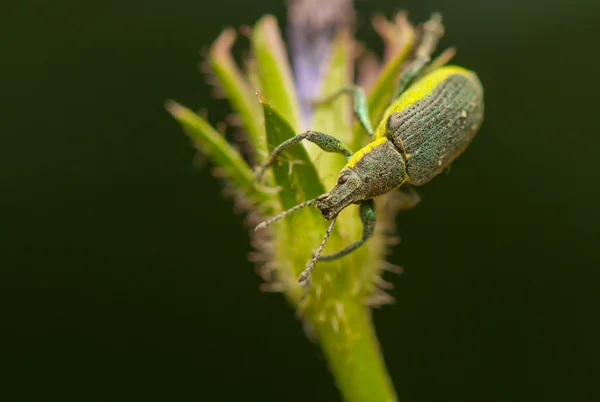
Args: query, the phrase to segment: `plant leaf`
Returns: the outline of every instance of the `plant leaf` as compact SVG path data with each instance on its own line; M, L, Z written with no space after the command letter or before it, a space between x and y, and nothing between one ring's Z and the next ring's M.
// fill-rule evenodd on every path
M181 125L186 133L198 148L202 150L208 157L212 163L224 171L229 179L233 181L236 187L241 189L249 196L255 200L261 202L269 201L268 195L257 189L253 184L254 177L252 170L238 152L207 122L195 113L174 101L171 100L166 102L166 108Z
M353 78L353 64L352 43L348 31L342 31L336 37L331 45L329 61L324 70L321 82L320 97L324 99L343 88L351 87ZM312 125L314 129L334 136L347 144L351 144L353 135L352 130L353 115L352 110L352 98L344 94L333 101L315 106ZM316 146L309 147L309 152L318 167L321 177L327 188L334 187L339 172L346 162L345 158L339 154L326 153Z
M316 197L324 193L325 191L317 172L304 147L299 144L288 148L279 158L279 164L272 167L276 185L281 187L279 195L283 208L288 209L302 202ZM258 91L257 96L262 104L268 145L270 151L283 142L296 135L295 131L282 114L277 111Z
M376 128L385 111L389 105L395 92L400 70L403 63L409 55L413 47L415 40L415 31L410 23L399 25L398 35L405 35L406 39L401 46L396 51L397 53L386 63L375 84L368 98L369 111L373 127ZM360 147L363 142L359 136L359 131L362 130L359 124L355 124L355 136L356 142L352 145Z
M252 45L253 53L257 63L257 71L259 75L260 85L259 89L270 102L275 105L286 121L295 129L300 129L300 111L288 57L276 20L273 16L267 15L260 19L255 26L252 33Z
M258 116L260 112L260 106L254 96L252 89L241 72L231 54L231 50L236 38L235 29L229 28L222 32L212 45L210 53L210 62L214 73L233 108L239 115L242 120L250 142L253 147L257 160L263 161L267 153L264 132L264 128L261 120Z

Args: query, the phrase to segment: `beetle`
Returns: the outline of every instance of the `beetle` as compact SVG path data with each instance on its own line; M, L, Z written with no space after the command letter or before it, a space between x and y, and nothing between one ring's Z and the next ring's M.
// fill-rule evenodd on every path
M366 98L362 89L358 87L344 88L321 102L329 101L343 94L351 94L354 99L354 112L362 126L373 140L355 154L338 139L328 134L310 130L292 137L275 148L267 162L261 166L257 174L258 180L284 150L306 139L327 152L341 153L347 157L347 163L340 172L337 184L327 193L298 205L258 225L255 230L264 229L276 221L303 207L315 204L326 220L331 220L325 236L308 265L298 278L298 282L306 281L318 259L328 261L343 257L363 245L374 233L376 218L373 198L400 188L424 185L448 167L468 146L478 131L483 121L483 87L475 72L457 66L437 66L436 61L429 63L432 54L443 31L440 18L437 14L424 24L420 43L414 51L414 59L403 69L395 96L376 129L371 126ZM362 238L339 251L329 255L320 255L333 229L336 218L341 211L351 204L359 204L360 216L363 227Z

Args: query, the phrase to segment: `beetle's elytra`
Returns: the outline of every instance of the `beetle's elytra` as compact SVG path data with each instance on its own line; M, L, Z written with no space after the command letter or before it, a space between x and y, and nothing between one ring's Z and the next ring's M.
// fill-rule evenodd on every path
M483 89L479 80L474 73L459 67L448 66L438 69L422 79L401 96L399 100L389 108L377 133L377 137L386 137L405 153L408 159L406 169L410 182L415 185L423 185L446 168L468 145L478 131L483 119Z
M258 178L270 166L285 149L306 139L316 144L325 151L341 153L349 159L346 166L341 170L337 184L328 192L313 200L308 201L258 225L256 229L261 229L296 210L305 206L316 204L325 219L332 220L324 239L307 268L300 276L299 283L307 278L318 259L329 260L339 258L355 250L367 241L373 234L376 220L373 198L404 186L425 184L442 171L467 148L482 124L484 111L483 88L475 73L459 66L445 66L436 68L424 75L422 73L443 30L438 19L433 18L425 26L421 47L414 54L421 55L408 64L400 78L399 94L388 108L376 130L371 129L365 96L360 88L343 89L328 99L344 93L354 94L356 114L363 127L374 139L355 154L338 139L325 133L308 131L291 138L277 147L258 173ZM364 227L362 238L334 254L322 256L320 254L333 228L337 215L350 204L360 204L360 216Z

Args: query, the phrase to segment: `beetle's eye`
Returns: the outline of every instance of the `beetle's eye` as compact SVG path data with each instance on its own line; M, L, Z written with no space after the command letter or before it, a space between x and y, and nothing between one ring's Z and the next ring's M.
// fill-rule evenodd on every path
M349 175L347 174L340 176L337 183L339 184L343 184L349 179Z

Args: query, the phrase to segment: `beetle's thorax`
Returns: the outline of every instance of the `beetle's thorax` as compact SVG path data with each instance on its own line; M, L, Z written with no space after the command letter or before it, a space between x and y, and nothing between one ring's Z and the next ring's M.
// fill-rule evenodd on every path
M359 203L390 191L398 187L408 179L405 159L399 150L387 139L383 138L373 142L362 149L354 155L340 173L340 178L337 185L329 192L319 198L317 205L326 219L333 219L342 210L350 204Z

